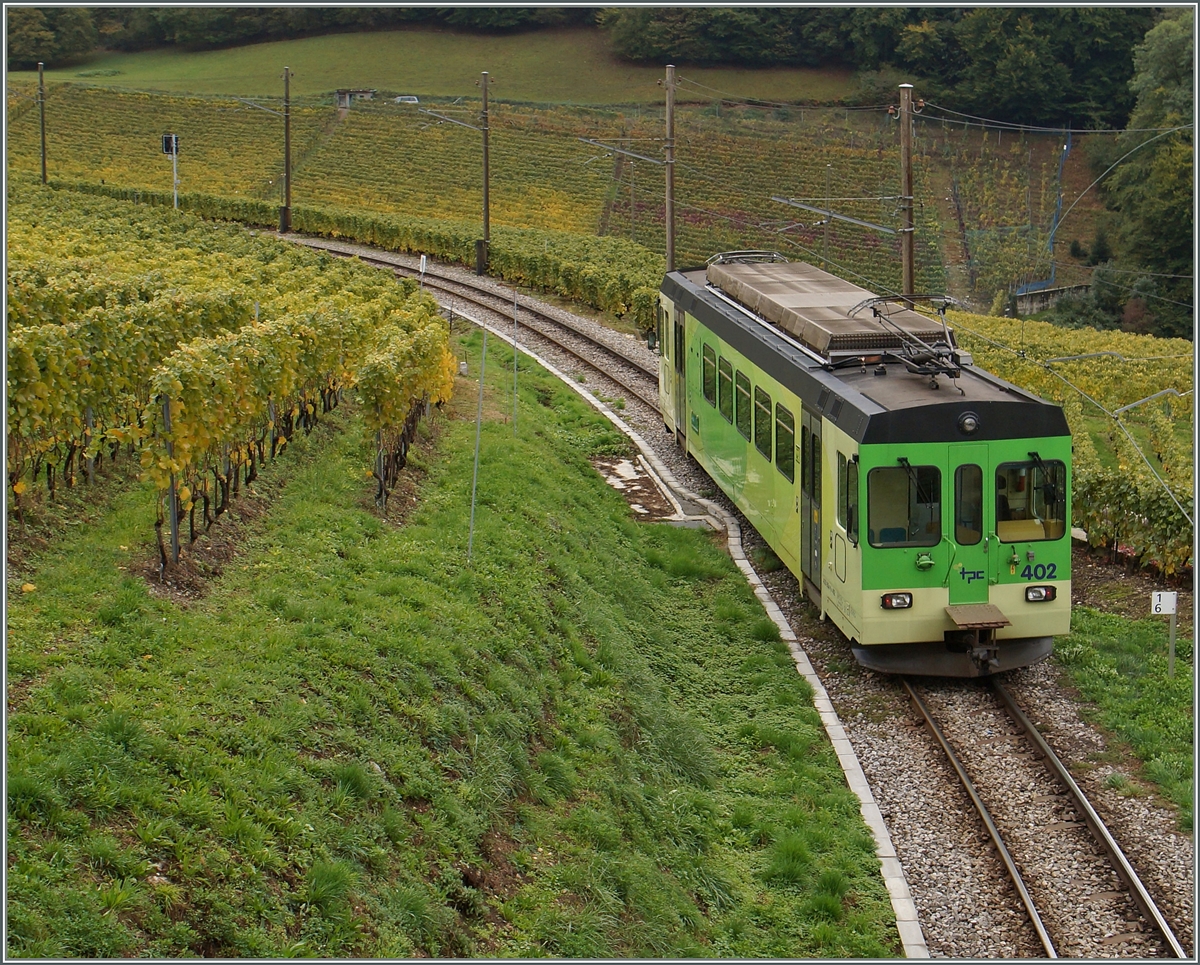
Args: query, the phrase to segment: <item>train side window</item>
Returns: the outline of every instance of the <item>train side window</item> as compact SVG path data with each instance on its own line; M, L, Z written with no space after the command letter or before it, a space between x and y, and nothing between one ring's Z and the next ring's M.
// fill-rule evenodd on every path
M933 546L941 541L941 484L939 468L931 466L904 465L872 469L868 474L868 538L870 545L878 547L903 546Z
M665 341L665 327L664 320L665 312L661 302L656 305L657 309L656 315L657 323L657 342L660 353L666 355L668 346Z
M1032 461L1000 464L996 472L996 521L997 535L1002 542L1023 542L1061 539L1066 533L1066 471L1064 462L1037 458Z
M982 539L983 473L978 465L962 465L955 472L955 540L960 545L975 545Z
M795 482L795 436L794 419L791 412L777 403L776 408L775 436L776 464L782 474L791 482Z
M719 411L727 422L733 423L733 371L730 361L720 357L718 364L719 390Z
M675 321L675 368L678 373L684 373L685 353L686 352L684 319L682 313L677 313Z
M716 356L715 351L710 345L704 345L702 352L702 384L704 397L710 404L715 405L717 396Z
M772 406L772 401L768 393L755 386L754 393L754 440L756 448L770 462L772 458L772 424L771 420Z
M748 440L751 438L751 384L748 376L739 370L735 375L735 402L736 424L739 433Z
M839 451L838 456L838 480L837 521L846 532L849 540L853 543L858 542L858 463L853 457L849 459Z

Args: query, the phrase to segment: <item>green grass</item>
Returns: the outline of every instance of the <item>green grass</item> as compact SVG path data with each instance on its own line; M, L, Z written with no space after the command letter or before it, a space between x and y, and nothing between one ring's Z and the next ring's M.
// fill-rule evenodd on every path
M1142 775L1179 809L1180 826L1191 833L1194 820L1194 652L1189 634L1176 641L1175 677L1168 677L1168 627L1165 619L1132 620L1077 607L1072 616L1072 632L1057 644L1054 657L1092 707L1083 710L1124 743L1143 764Z
M129 88L282 97L282 69L287 64L295 73L290 90L297 96L329 92L342 88L375 88L410 94L434 96L473 95L482 71L489 71L494 95L505 100L587 104L662 104L662 68L621 63L610 56L602 31L574 28L500 36L484 36L416 26L407 30L325 36L190 53L167 49L130 54L104 53L69 68L45 71L47 83L68 81ZM854 90L850 71L797 69L781 70L687 68L686 76L702 84L747 96L776 101L834 101ZM36 72L9 72L12 81L36 80Z
M588 455L622 450L628 444L566 388L536 369L522 368L519 434L506 421L511 373L503 349L492 346L472 561L466 563L475 409L473 383L463 381L432 445L414 452L422 497L403 527L373 513L354 414L339 410L267 471L287 483L205 598L181 606L153 594L129 569L152 554L153 495L138 485L116 496L87 527L69 527L9 576L38 586L9 603L8 953L14 957L229 956L885 957L899 949L872 842L811 704L811 693L741 576L713 538L702 532L642 524L588 466ZM478 334L460 350L477 372Z

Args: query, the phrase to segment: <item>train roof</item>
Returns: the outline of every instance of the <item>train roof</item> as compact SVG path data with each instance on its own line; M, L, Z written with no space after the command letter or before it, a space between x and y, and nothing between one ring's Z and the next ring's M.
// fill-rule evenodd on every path
M881 325L868 308L862 321L848 311L875 295L805 263L784 262L765 264L724 264L667 273L661 289L664 295L780 383L795 391L807 406L820 413L860 443L965 441L958 419L969 410L978 417L977 441L1006 438L1068 436L1069 431L1061 408L972 365L966 353L956 354L963 363L954 381L913 374L894 361L894 347L873 337L878 333L896 336L896 348L905 337ZM948 340L941 325L920 314L889 302L883 310L899 330L928 344ZM773 321L759 310L777 314L785 323ZM825 338L825 352L815 347Z
M926 342L953 341L953 335L939 323L897 303L885 304L887 328L876 318L873 293L818 268L802 262L714 263L707 266L705 282L787 333L823 357L901 349L905 333Z

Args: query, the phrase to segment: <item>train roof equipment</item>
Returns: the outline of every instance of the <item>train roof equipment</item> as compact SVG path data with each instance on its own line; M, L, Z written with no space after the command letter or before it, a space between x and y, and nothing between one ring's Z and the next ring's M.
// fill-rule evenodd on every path
M956 348L950 329L904 305L910 300L941 300L943 306L954 301L947 296L880 297L852 283L806 263L758 259L753 256L775 255L767 252L733 252L711 258L706 270L706 283L790 335L829 363L841 358L903 351L907 345L928 351L940 343L950 350Z
M789 261L774 251L736 251L713 256L706 266L668 272L662 293L781 382L792 386L807 404L828 417L859 441L930 441L962 438L959 420L965 404L976 418L977 439L1069 435L1062 408L974 366L970 355L958 346L943 316L946 307L957 303L947 296L910 295L882 297L809 264ZM913 310L910 302L931 301L942 318L934 319ZM937 392L939 375L949 378L957 391ZM905 370L901 377L885 377L899 365Z

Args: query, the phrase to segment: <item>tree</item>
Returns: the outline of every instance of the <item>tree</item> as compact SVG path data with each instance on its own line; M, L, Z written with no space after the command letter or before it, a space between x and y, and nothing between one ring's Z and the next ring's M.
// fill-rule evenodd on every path
M54 41L54 34L49 28L44 14L40 9L25 7L12 7L7 12L7 51L9 67L24 68L34 67L39 61L44 62L50 59Z
M9 67L33 68L39 61L51 66L92 51L98 41L98 34L90 11L84 8L74 7L52 8L12 7L7 10L7 48Z
M1134 52L1134 75L1130 85L1137 99L1127 132L1117 139L1117 155L1133 151L1110 175L1104 185L1106 201L1118 213L1117 240L1121 260L1156 279L1153 292L1145 288L1147 304L1155 319L1154 332L1192 338L1193 309L1191 277L1194 273L1194 223L1193 218L1194 144L1193 117L1194 14L1190 8L1168 12L1145 36L1144 41ZM1163 129L1184 128L1164 135Z
M956 99L968 110L989 116L1036 122L1052 121L1058 112L1059 98L1068 85L1069 71L1055 59L1050 42L1028 11L1022 9L980 8L967 12L952 30L958 43L969 56L955 87Z

